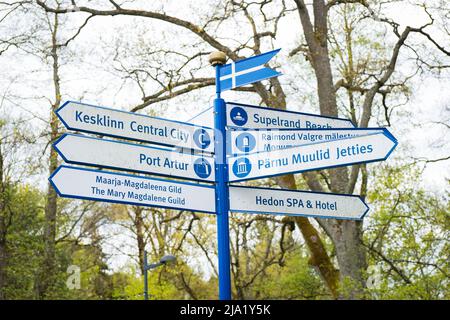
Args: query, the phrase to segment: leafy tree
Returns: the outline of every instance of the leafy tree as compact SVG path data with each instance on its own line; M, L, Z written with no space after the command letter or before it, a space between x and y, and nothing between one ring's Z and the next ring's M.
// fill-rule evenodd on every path
M257 299L278 299L291 300L295 299L304 300L327 299L331 298L326 288L320 278L314 270L310 268L307 254L299 248L288 254L285 262L282 267L276 266L270 267L252 288L253 296Z
M37 267L43 259L36 253L42 250L43 204L43 194L35 188L25 185L10 186L2 191L3 201L7 201L5 207L0 213L4 217L8 217L8 224L2 236L5 250L5 279L0 287L4 299L34 299L34 284L36 279Z
M368 200L375 206L375 210L370 216L369 223L366 229L364 243L369 250L370 276L371 285L369 291L372 297L382 299L449 299L449 269L448 258L450 254L450 246L448 240L450 236L450 210L449 193L437 194L428 191L421 186L421 173L417 166L411 165L398 166L400 167L383 166L377 170L374 187L368 194Z

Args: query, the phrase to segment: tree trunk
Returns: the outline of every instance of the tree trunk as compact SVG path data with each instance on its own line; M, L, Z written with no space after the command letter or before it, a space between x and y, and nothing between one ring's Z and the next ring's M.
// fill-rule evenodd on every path
M366 252L361 242L362 234L362 221L345 221L347 220L336 223L332 236L336 251L336 254L340 270L341 282L342 283L340 295L342 298L349 299L360 299L364 298L365 281L364 276L364 271L367 267L366 256Z
M0 139L0 186L1 190L0 199L0 300L5 300L5 296L6 276L7 278L6 269L7 265L6 244L6 227L7 229L6 220L6 203L7 199L5 193L6 191L4 179L3 160L2 144L2 139Z
M303 237L311 255L309 263L318 273L334 298L338 298L339 271L334 266L326 250L318 230L311 224L308 218L296 217L295 222L299 229ZM276 109L286 110L286 98L279 81L276 77L270 80L274 90L274 94L267 91L261 83L255 83L254 86L257 92L268 106L275 106ZM293 174L289 174L280 177L274 178L279 186L286 189L296 190L297 188ZM303 176L309 176L310 180L310 186L314 191L314 186L321 187L315 179L308 173Z
M6 270L7 264L6 243L5 239L2 238L4 237L0 235L0 300L6 300L5 291L7 277ZM1 230L0 230L1 233L3 231ZM2 221L0 221L1 225Z
M338 116L336 98L329 54L328 49L328 27L327 23L328 11L326 4L324 0L314 0L313 4L314 18L314 25L312 24L308 10L303 0L295 0L298 10L305 37L309 50L311 58L311 62L316 76L317 86L321 115L334 116ZM347 298L362 298L361 293L365 286L363 275L363 271L366 267L366 259L364 247L361 245L362 223L353 221L335 221L331 221L321 222L334 244L340 271L340 278L342 283L346 283L351 279L351 288L345 287L350 292L344 296ZM344 167L329 170L330 186L332 192L340 193L344 193L348 190L349 181L348 170Z
M50 286L52 285L56 270L56 251L55 247L56 231L57 203L57 193L49 183L48 188L45 212L44 237L44 253L43 274L41 278L38 290L38 298L42 299L46 296ZM50 152L49 163L49 175L56 170L58 165L57 158L57 153L52 148ZM55 141L58 136L57 120L52 111L51 130L51 140Z
M44 258L42 271L37 288L37 293L38 299L45 299L51 290L51 286L55 284L57 270L56 267L56 229L57 207L57 194L49 182L48 187L45 211L44 240ZM58 119L54 111L59 108L61 101L61 96L59 72L58 49L57 39L58 25L58 15L55 14L52 35L52 46L51 55L53 62L53 81L55 93L55 101L51 108L50 135L50 141L53 142L59 137L59 126ZM49 159L49 174L55 171L58 165L58 160L56 151L51 147Z
M134 221L136 233L137 244L138 248L139 260L139 265L141 272L141 274L144 274L144 267L143 269L144 259L145 242L144 235L145 235L144 228L144 224L142 214L143 209L140 207L133 207L132 210L133 210L135 214Z

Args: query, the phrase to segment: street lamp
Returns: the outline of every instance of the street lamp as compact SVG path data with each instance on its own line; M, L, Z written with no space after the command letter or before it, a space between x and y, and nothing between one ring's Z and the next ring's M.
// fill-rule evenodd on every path
M167 255L161 258L159 262L158 263L148 264L147 257L147 253L144 249L144 260L143 264L144 276L144 300L148 300L149 295L148 294L148 270L154 269L163 265L175 262L176 261L176 257L172 255Z

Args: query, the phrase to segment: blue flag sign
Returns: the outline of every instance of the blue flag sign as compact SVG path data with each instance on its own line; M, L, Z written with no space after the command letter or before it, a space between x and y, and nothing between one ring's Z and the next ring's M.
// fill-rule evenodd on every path
M280 48L263 54L244 59L224 65L220 67L220 90L223 91L232 89L266 79L281 75L281 73L269 68L263 66L280 51Z

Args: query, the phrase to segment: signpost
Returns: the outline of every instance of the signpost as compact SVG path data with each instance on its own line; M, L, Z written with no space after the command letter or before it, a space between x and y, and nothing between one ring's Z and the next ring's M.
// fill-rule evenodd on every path
M54 148L67 163L84 165L145 173L203 181L214 182L213 157L190 154L179 152L175 149L167 149L129 143L111 140L94 138L90 137L71 134L65 134L54 143Z
M230 130L228 133L229 154L238 154L269 151L274 151L284 149L315 143L348 138L386 132L389 135L388 131L382 128L369 128L365 129L359 128L344 128L340 129L317 129L313 130L307 129L271 129L267 130L263 129L250 130Z
M226 60L225 53L217 52L210 55L209 61L216 71L216 97L214 100L214 127L216 131L214 143L215 147L214 162L215 160L215 173L216 179L215 192L217 223L218 261L219 300L231 300L231 285L230 262L229 218L228 169L226 159L226 148L225 143L226 139L226 117L225 102L221 97L221 69Z
M235 103L226 103L227 113L227 126L232 127L255 129L261 128L262 129L320 129L343 128L354 128L354 126L350 120L346 119L337 118L283 110L273 109Z
M386 130L382 133L377 133L369 135L317 143L275 151L255 153L242 156L229 157L228 162L230 167L229 174L229 181L241 181L312 170L316 170L362 163L386 160L397 144L395 138Z
M312 217L342 219L359 220L363 218L369 209L361 197L354 195L348 195L324 193L288 190L268 188L260 188L241 186L230 186L230 211L235 212L262 214L289 215L298 216L308 216Z
M214 187L209 185L205 185L137 176L133 175L82 168L72 167L62 165L50 176L50 181L57 192L59 196L71 198L137 205L210 213L215 213L214 192Z
M239 186L229 183L292 173L385 160L397 145L397 141L388 130L383 128L365 129L354 128L351 120L226 102L221 98L221 92L281 74L264 66L280 49L225 65L226 57L222 52L211 53L209 60L216 70L216 96L212 110L207 110L191 120L200 122L214 113L214 129L200 126L69 101L55 112L67 129L165 146L158 147L66 133L54 143L53 147L67 163L129 171L214 183L210 184L199 184L61 165L49 179L59 196L71 198L175 209L217 214L217 223L219 286L219 299L231 300L229 212L303 216L326 218L361 220L369 209L360 196Z
M206 127L198 126L187 123L174 121L128 112L71 101L67 101L55 112L67 129L113 137L125 138L137 141L148 142L161 145L195 149L207 152L213 152L214 148L211 142L213 141L213 129Z

